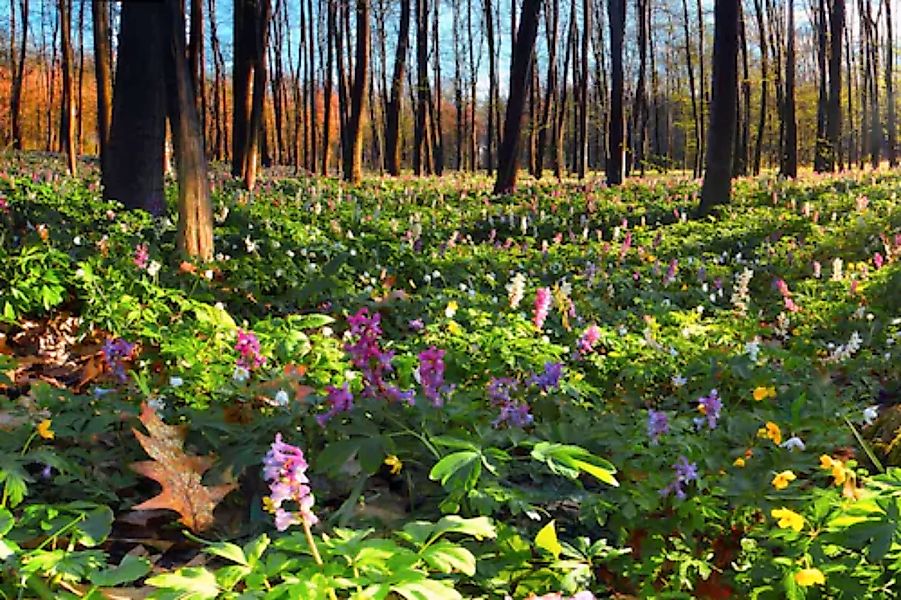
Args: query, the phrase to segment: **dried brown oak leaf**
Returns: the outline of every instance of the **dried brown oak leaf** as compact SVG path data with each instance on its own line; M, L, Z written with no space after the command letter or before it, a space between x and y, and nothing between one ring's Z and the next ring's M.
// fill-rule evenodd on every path
M152 408L143 402L140 419L150 435L132 429L137 440L153 460L131 463L130 468L140 474L157 481L163 487L160 494L134 507L135 510L168 509L181 514L180 522L195 532L202 531L210 527L214 522L213 509L237 485L233 483L210 487L202 485L202 475L211 467L215 460L214 456L196 456L186 454L183 448L187 431L186 426L173 426L165 424Z

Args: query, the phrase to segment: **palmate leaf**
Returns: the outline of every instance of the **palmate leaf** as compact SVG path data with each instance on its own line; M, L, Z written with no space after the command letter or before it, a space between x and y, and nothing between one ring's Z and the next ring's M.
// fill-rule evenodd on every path
M152 460L130 464L131 469L140 474L157 481L163 487L160 494L134 507L135 510L168 509L179 513L181 522L193 531L203 531L213 524L213 510L218 503L237 486L233 483L210 487L202 485L202 476L214 463L213 456L195 456L186 454L183 448L186 432L185 426L170 426L165 424L148 405L144 402L140 419L149 433L145 434L133 429L133 433Z

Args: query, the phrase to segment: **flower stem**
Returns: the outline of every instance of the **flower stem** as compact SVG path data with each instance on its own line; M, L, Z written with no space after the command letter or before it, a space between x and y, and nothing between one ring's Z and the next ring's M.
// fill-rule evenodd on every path
M302 519L302 523L306 539L315 563L321 568L325 565L324 564L314 539L312 533L309 523L304 519ZM333 600L338 600L335 592L330 586L329 591L329 597Z

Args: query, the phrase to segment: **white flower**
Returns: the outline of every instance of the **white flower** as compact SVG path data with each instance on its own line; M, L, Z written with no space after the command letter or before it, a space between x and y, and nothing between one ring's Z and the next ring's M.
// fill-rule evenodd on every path
M680 375L676 375L671 378L672 384L676 387L680 387L684 386L687 382L686 378Z
M258 248L258 243L250 239L250 235L246 236L244 241L247 252L250 253L256 252Z
M321 329L321 331L322 335L326 337L331 337L334 333L332 328L327 326L326 326Z
M508 291L508 298L510 307L514 309L518 307L524 296L524 291L526 280L524 274L520 273L516 273L513 277L511 281L506 287Z
M233 373L233 379L238 383L245 382L249 378L250 374L249 370L244 367L236 366Z
M155 397L148 400L147 403L148 407L149 407L155 411L158 412L165 409L167 405L165 399L162 397Z
M152 260L147 267L147 273L152 277L156 277L160 271L162 266L158 261Z
M73 239L73 241L74 245L79 246L82 244L82 241L80 236L75 236Z
M276 394L274 399L276 406L282 407L286 406L289 402L289 397L287 392L280 389Z
M878 417L878 413L879 407L875 405L865 408L863 412L863 417L864 423L868 426L872 425Z
M214 274L213 270L209 269L204 272L204 274L205 278L209 280L213 280L214 276Z
M745 343L745 353L748 355L752 362L756 363L758 359L760 350L760 341L759 337L755 337L752 341Z
M173 376L174 377L170 377L169 382L170 386L174 387L178 387L182 386L184 382L182 378L181 377Z
M800 438L796 436L792 436L781 444L781 447L785 448L791 451L795 450L804 451L806 447L804 442Z

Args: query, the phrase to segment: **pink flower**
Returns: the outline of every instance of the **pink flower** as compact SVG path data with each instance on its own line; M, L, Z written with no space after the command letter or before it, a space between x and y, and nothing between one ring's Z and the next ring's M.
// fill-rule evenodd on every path
M581 337L578 343L578 351L582 354L587 354L593 351L594 347L599 340L601 335L601 330L597 325L593 324L586 328Z
M266 358L261 355L259 340L253 332L246 332L239 329L237 333L237 341L234 349L240 354L237 362L238 366L249 370L255 368L262 366L266 362Z
M884 259L881 253L876 252L873 257L873 261L874 265L877 270L881 268L884 264Z
M550 289L546 287L537 289L534 304L534 311L533 322L540 331L549 313L552 297Z
M149 254L147 244L142 243L136 246L133 259L133 263L140 269L142 270L146 269L148 262L149 258Z
M291 525L303 523L309 526L316 524L319 520L312 511L314 500L306 472L308 464L301 449L283 442L281 434L279 432L263 460L264 478L270 484L270 494L267 504L267 509L274 514L276 528L280 531L288 529ZM283 508L284 502L293 502L296 506L294 513Z

